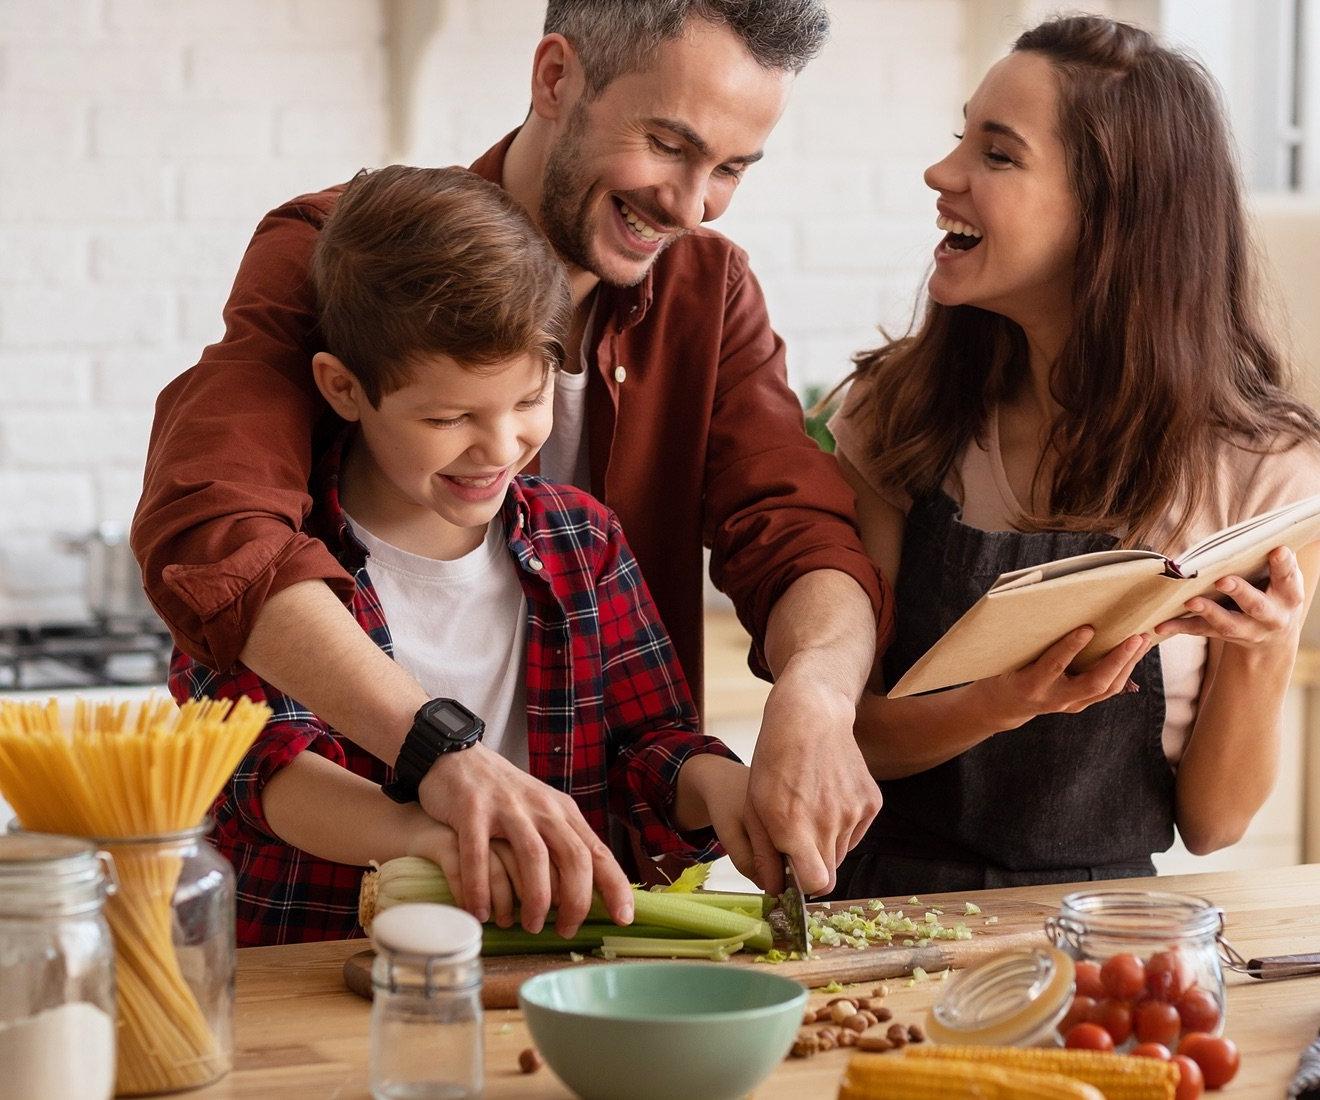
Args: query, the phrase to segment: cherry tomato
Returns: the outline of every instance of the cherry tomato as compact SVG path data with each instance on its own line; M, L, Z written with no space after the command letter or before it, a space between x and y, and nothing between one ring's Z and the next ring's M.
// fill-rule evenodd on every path
M1101 981L1107 995L1113 999L1130 1001L1137 998L1145 989L1145 966L1137 956L1129 954L1114 955L1104 963L1101 969Z
M1194 983L1190 965L1180 952L1174 949L1153 954L1146 964L1146 987L1151 996L1163 1001L1177 1002Z
M1204 1087L1204 1080L1201 1070L1195 1061L1183 1055L1175 1055L1171 1062L1179 1068L1179 1079L1175 1095L1175 1100L1198 1100L1202 1095Z
M1186 992L1177 1005L1184 1032L1212 1032L1217 1027L1220 1017L1219 1003L1213 994L1207 990L1195 987Z
M1218 1089L1233 1079L1240 1067L1240 1054L1235 1043L1230 1039L1212 1036L1199 1032L1184 1035L1179 1047L1179 1052L1195 1061L1203 1075L1207 1089Z
M1076 962L1075 972L1076 993L1080 996L1085 996L1097 1000L1104 997L1105 993L1101 978L1101 967L1099 963L1091 960L1085 960Z
M1133 1047L1129 1052L1132 1056L1153 1058L1164 1061L1170 1061L1172 1057L1170 1050L1163 1044L1156 1042L1144 1042Z
M1075 1024L1094 1021L1096 1007L1098 1002L1092 997L1081 995L1076 995L1073 1000L1072 1004L1058 1027L1059 1033L1065 1035Z
M1069 1030L1065 1038L1065 1048L1098 1051L1114 1051L1114 1042L1108 1031L1097 1023L1079 1023Z
M1174 1045L1182 1029L1182 1023L1178 1010L1174 1005L1158 1000L1151 1000L1138 1005L1133 1014L1133 1027L1139 1042Z
M1115 1046L1121 1045L1129 1039L1132 1033L1133 1023L1132 1011L1129 1005L1122 1001L1107 999L1097 1006L1092 1020L1104 1028L1112 1038Z

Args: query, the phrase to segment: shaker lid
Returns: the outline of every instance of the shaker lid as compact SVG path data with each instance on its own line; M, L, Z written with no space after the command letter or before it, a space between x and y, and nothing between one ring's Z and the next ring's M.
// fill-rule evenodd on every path
M372 919L371 939L378 950L423 957L441 957L454 962L462 962L475 957L481 949L482 926L473 916L455 907L433 903L407 903L391 907Z
M1053 947L1005 952L955 976L928 1016L927 1033L934 1042L963 1045L1012 1045L1029 1042L1033 1033L1056 1025L1066 1012L1075 990L1075 965L1072 957Z
M77 837L21 831L0 836L0 876L11 870L21 870L24 874L36 869L35 864L52 863L81 858L88 859L94 857L97 848L88 841Z

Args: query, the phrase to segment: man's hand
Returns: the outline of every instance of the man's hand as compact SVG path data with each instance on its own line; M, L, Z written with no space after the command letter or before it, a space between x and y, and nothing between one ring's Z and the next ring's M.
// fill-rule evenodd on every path
M514 863L511 874L518 887L523 927L530 932L540 931L552 903L556 908L555 928L563 937L575 933L586 917L592 901L593 882L613 920L623 925L631 922L633 914L632 889L606 844L596 836L571 798L519 769L493 751L479 744L470 749L440 756L420 785L419 800L429 816L452 827L458 835L460 875L466 908L484 922L491 914L489 863L493 838L506 840Z
M752 762L745 819L755 867L755 879L766 892L778 894L783 888L783 858L789 859L804 894L819 894L834 889L836 868L850 849L859 842L881 807L881 793L867 768L853 735L855 705L849 697L789 668L776 682L768 697Z

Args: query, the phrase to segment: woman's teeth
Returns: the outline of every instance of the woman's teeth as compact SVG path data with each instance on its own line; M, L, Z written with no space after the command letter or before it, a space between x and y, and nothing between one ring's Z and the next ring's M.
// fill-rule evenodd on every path
M937 227L942 231L968 237L981 238L983 234L981 230L973 226L940 214L936 220Z
M455 475L445 475L451 480L463 486L478 489L490 487L503 475L503 470L487 477L478 478L470 477L462 477Z
M618 203L622 216L629 226L637 235L648 241L658 240L662 235L647 223L638 218L636 214L620 200Z

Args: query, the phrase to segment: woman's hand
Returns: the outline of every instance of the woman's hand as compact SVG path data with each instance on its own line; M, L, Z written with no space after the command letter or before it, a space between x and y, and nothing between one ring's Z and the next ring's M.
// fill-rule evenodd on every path
M1136 688L1129 678L1138 663L1156 642L1141 635L1132 636L1109 652L1089 670L1074 675L1068 672L1070 665L1095 635L1093 628L1086 626L1073 631L1057 642L1033 663L1020 670L980 681L972 687L980 693L989 714L997 716L996 724L1005 730L1017 728L1038 715L1050 713L1077 713L1094 704Z
M459 906L467 909L463 882L458 835L454 829L427 817L410 839L407 854L430 859L441 867ZM514 925L518 898L517 863L509 844L500 838L491 842L490 858L488 862L488 882L491 904L491 918L500 928L510 928Z
M1156 626L1155 633L1162 639L1178 634L1196 635L1238 646L1266 646L1277 643L1292 646L1302 621L1305 598L1305 583L1296 556L1288 547L1278 547L1268 556L1269 583L1263 592L1240 576L1230 575L1217 580L1215 587L1218 591L1232 598L1240 610L1233 611L1203 597L1194 598L1184 605L1192 616L1170 620Z

